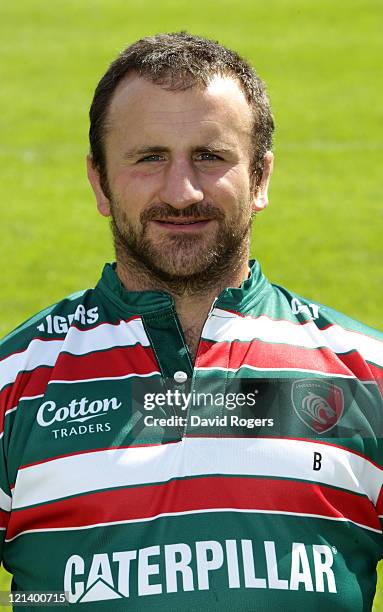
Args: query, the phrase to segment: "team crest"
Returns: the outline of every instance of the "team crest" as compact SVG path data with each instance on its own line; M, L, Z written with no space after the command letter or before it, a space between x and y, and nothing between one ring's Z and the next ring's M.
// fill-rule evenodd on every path
M332 429L339 421L342 416L344 409L344 397L342 389L331 382L315 379L301 379L293 383L291 392L291 396L294 409L298 417L309 427L318 434L324 433Z

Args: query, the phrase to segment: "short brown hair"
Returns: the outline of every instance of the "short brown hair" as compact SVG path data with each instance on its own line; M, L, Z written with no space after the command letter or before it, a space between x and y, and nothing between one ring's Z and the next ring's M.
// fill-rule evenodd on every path
M264 154L271 149L274 124L267 94L263 83L249 63L233 51L214 41L183 32L161 34L144 38L127 47L111 64L96 88L90 110L90 151L94 167L99 171L103 187L107 187L106 165L104 143L104 134L108 109L115 90L120 81L129 73L133 72L169 90L184 90L198 85L207 86L213 75L233 76L239 83L253 112L254 117L253 136L253 155L252 172L254 183L258 184L262 175Z

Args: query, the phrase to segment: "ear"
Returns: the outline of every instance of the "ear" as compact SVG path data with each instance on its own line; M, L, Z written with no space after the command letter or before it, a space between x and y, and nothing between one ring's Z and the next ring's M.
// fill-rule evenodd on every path
M98 211L104 216L110 216L110 202L103 190L101 184L99 171L94 167L92 158L89 154L87 157L87 172L88 178L94 192L96 199Z
M253 195L253 201L252 206L253 212L258 213L265 209L268 204L268 189L271 176L273 168L273 163L274 157L272 151L267 151L264 157L263 170L261 180Z

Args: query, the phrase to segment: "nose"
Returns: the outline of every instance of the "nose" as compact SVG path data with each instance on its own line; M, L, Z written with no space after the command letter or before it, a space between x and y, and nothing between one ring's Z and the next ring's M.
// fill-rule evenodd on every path
M175 208L182 209L194 203L202 202L204 194L198 178L197 173L190 159L182 158L183 159L171 160L163 176L163 183L160 190L159 195L162 201L170 205Z

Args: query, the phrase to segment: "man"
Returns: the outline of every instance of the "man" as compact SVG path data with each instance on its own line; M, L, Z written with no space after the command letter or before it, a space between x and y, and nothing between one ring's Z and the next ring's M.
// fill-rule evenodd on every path
M217 43L180 32L143 39L123 51L100 81L92 103L88 173L100 214L111 217L117 265L107 265L96 288L73 295L29 320L3 341L0 357L2 422L1 501L4 532L3 558L17 591L65 591L74 610L197 610L203 605L212 610L370 610L375 588L375 567L381 556L382 538L379 513L382 506L383 460L380 440L381 408L382 335L326 307L308 301L268 282L255 261L248 263L251 219L265 208L273 158L271 148L273 121L263 84L246 61Z

